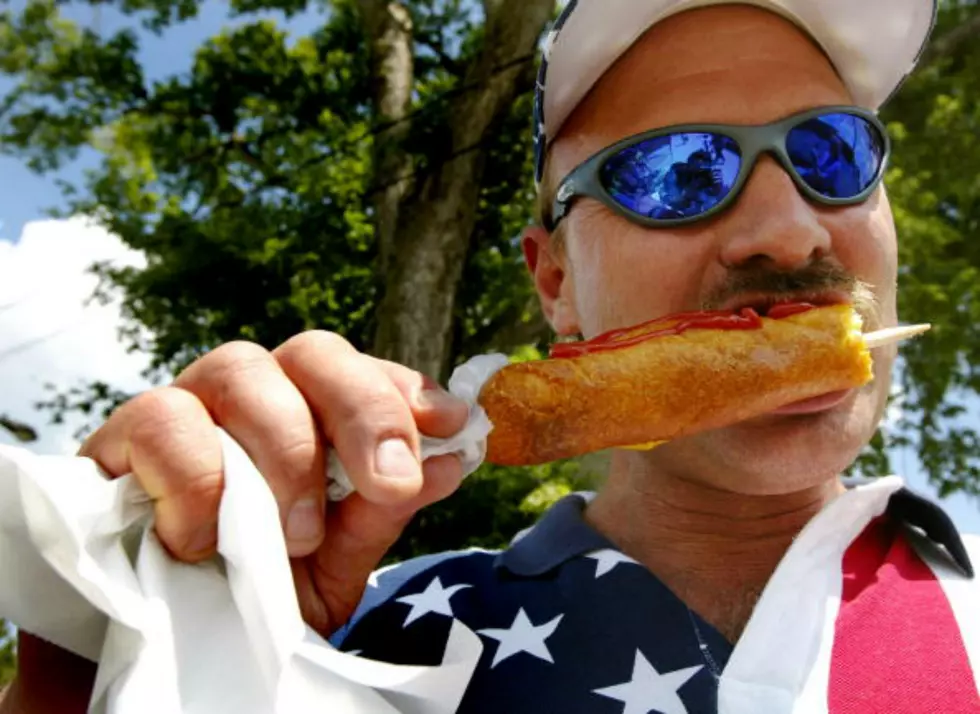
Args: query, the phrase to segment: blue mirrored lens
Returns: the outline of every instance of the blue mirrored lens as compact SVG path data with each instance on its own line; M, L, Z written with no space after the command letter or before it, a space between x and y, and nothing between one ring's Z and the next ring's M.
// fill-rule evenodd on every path
M786 146L790 160L804 182L820 194L829 198L852 198L864 192L874 181L881 166L884 153L884 142L875 126L862 117L846 114L835 113L808 120L788 132Z
M709 133L685 132L651 139L629 147L607 160L600 171L600 181L611 197L621 205L643 216L661 220L686 218L702 214L714 207L728 195L736 181L741 163L741 155L737 142L726 136Z

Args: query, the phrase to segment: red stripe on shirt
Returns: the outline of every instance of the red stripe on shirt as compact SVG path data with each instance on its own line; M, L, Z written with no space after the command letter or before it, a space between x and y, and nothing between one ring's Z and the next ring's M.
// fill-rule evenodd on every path
M842 561L843 575L842 604L836 621L828 697L830 714L980 714L980 699L957 622L940 584L895 524L884 517L874 520L846 551Z

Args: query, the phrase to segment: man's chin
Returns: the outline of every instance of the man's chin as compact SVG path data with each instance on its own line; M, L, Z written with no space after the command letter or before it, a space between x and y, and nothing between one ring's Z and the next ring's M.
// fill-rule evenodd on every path
M812 487L837 477L851 465L873 434L876 422L874 395L864 390L850 390L791 405L778 411L695 437L702 456L715 463L718 476L725 482L713 484L743 494L759 495L789 493Z

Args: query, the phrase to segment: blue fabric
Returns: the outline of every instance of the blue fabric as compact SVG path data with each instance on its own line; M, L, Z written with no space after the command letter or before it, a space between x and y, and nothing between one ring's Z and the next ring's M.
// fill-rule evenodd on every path
M418 574L434 568L453 558L472 556L478 553L497 552L478 549L449 551L417 557L375 573L376 584L369 583L355 612L347 624L332 635L329 640L332 645L339 648L351 629L370 611L390 601L403 587L406 583Z
M534 529L503 553L477 552L442 559L421 570L413 563L413 573L383 604L372 607L350 628L339 647L345 651L358 650L363 657L401 664L434 665L441 663L453 617L476 631L510 629L521 611L538 628L559 619L553 633L543 641L552 662L521 650L493 664L501 643L486 636L484 653L460 707L460 714L575 712L622 714L623 702L591 691L618 685L630 679L638 649L660 674L695 668L679 693L690 712L716 711L717 679L731 652L731 645L712 627L695 615L649 571L635 563L619 563L598 577L599 562L583 555L606 546L608 542L585 523L581 515L586 499L573 495L556 504ZM451 596L452 616L431 612L406 625L412 606L397 599L423 592L437 580L442 588L466 585Z

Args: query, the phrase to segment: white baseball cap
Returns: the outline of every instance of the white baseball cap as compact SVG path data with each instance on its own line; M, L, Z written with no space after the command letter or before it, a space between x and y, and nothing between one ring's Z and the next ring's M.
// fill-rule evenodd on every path
M536 178L540 183L547 148L566 120L606 71L653 25L684 10L722 4L748 4L780 14L807 32L828 56L858 105L874 111L886 103L913 69L932 31L937 12L937 0L745 0L735 3L730 0L570 0L546 37L535 97L535 128Z

